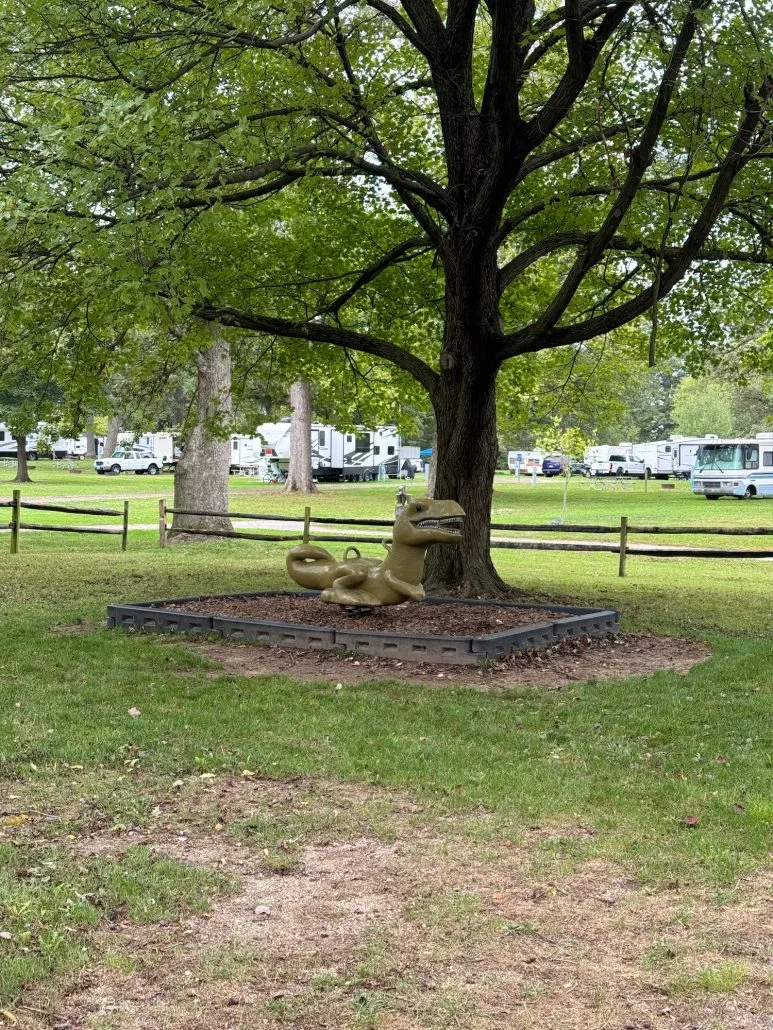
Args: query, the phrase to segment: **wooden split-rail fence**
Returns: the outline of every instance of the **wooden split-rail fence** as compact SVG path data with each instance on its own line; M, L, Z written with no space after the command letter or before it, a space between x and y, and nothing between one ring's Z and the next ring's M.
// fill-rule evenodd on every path
M521 523L492 523L491 530L497 532L584 534L603 535L612 534L618 537L617 541L589 541L584 543L544 540L509 540L491 536L490 546L495 549L511 549L569 551L599 551L619 554L619 576L625 576L628 556L712 558L773 558L773 549L749 548L729 548L632 544L628 538L632 535L670 536L674 535L751 536L773 536L773 527L683 527L639 526L622 517L618 525L535 524ZM303 516L260 513L218 512L168 507L162 499L159 503L159 540L161 548L166 546L170 528L167 523L169 514L251 521L303 523L301 533L261 533L214 529L184 529L185 533L199 535L260 541L282 541L364 543L379 543L379 538L374 535L335 534L313 531L311 509L306 507ZM393 528L393 520L339 518L327 516L313 517L314 525L339 525L349 527ZM384 541L390 543L391 539L385 536Z
M21 490L13 490L11 501L0 501L0 508L6 507L11 509L11 517L8 526L10 530L10 554L18 554L20 530L117 535L121 537L121 550L126 551L128 542L129 524L129 500L124 501L121 510L111 509L78 507L70 505L21 500ZM89 526L57 525L22 521L22 514L24 510L42 511L119 518L123 521L120 527L102 526Z

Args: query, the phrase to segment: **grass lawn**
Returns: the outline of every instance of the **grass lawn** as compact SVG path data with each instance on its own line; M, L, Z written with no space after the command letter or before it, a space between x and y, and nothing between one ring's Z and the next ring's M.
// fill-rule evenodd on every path
M770 562L633 558L620 581L615 555L520 551L496 553L502 575L538 598L618 605L627 629L698 638L710 644L714 656L685 675L667 672L620 682L579 682L563 690L480 691L460 680L450 688L384 681L355 686L293 680L291 666L262 677L228 674L193 643L101 629L106 602L285 586L284 545L228 541L160 551L152 531L133 531L126 555L114 538L25 533L16 557L0 542L0 1021L38 1029L59 1024L105 1030L146 1027L462 1027L763 1028L770 1019L769 967L764 962L766 865L771 845L770 691L773 680L773 566ZM620 516L659 525L771 525L773 504L703 501L684 488L605 490L572 480L566 521L613 523ZM132 522L154 521L157 500L172 478L70 476L38 465L36 497L132 497ZM536 523L562 517L560 484L518 485L504 477L497 484L495 519ZM388 517L396 488L394 483L327 488L311 501L313 513ZM298 514L304 501L234 479L233 509ZM0 469L0 500L10 494L10 472Z

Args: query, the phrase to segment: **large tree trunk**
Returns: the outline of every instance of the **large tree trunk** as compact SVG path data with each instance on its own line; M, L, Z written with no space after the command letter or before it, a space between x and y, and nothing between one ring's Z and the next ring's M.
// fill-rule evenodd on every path
M290 385L290 402L292 415L290 435L290 461L285 491L293 493L309 494L318 493L317 488L313 481L313 475L311 453L311 396L310 385L307 381L299 380Z
M196 355L197 377L196 406L197 420L185 443L183 454L176 467L174 490L174 507L209 512L227 512L229 503L228 488L230 461L230 439L216 437L211 430L212 424L226 426L232 411L230 349L229 343L211 326L215 341L214 345ZM197 539L184 536L190 530L230 531L233 525L228 517L221 517L174 514L170 539Z
M498 364L493 341L500 328L497 291L496 248L482 248L473 235L467 246L461 239L455 246L456 264L449 259L446 270L446 332L440 362L440 378L432 396L437 432L437 445L433 453L436 463L434 498L458 501L466 513L461 544L434 545L427 554L425 588L432 593L460 593L466 596L498 596L510 590L495 570L490 553L490 526L494 476L498 451L495 389Z
M438 499L452 499L462 505L466 515L461 543L434 545L427 554L425 586L432 593L458 592L466 596L496 596L508 592L508 588L498 575L491 560L489 542L494 473L498 448L496 430L495 382L494 376L471 381L465 377L458 379L444 376L433 400L437 423L436 473L433 496Z
M114 415L109 417L108 421L106 437L105 437L103 454L108 457L112 455L118 444L118 437L121 430L121 421L119 416Z
M26 446L26 436L22 434L13 437L17 444L17 473L13 480L16 483L32 483L28 470Z
M94 416L88 416L85 435L86 435L86 448L85 459L94 459L97 457L96 450L96 440L94 426Z

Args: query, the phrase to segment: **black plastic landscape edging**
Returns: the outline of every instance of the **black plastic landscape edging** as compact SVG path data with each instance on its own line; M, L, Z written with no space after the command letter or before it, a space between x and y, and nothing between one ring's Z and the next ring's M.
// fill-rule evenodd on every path
M568 637L597 636L619 633L619 611L558 605L524 604L478 599L462 599L450 597L428 597L423 604L484 606L495 604L501 607L558 612L566 617L481 636L447 635L334 629L329 627L222 616L172 609L167 606L207 599L201 596L156 601L108 605L107 627L157 632L211 634L230 639L285 648L321 649L341 649L403 660L455 664L477 664L518 651L539 650ZM318 591L263 591L254 593L220 595L229 599L281 596L317 597Z

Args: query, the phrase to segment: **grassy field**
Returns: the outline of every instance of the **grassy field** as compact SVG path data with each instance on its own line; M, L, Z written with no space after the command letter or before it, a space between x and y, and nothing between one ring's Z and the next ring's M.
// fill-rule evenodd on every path
M504 577L536 598L620 606L626 629L701 639L714 655L685 675L667 671L623 681L577 682L562 690L483 691L473 672L444 687L385 680L355 685L293 679L291 666L264 677L232 674L195 643L103 630L106 602L286 586L282 545L229 541L160 550L152 531L136 530L124 555L116 539L29 533L14 558L0 541L0 1020L37 1029L59 1024L105 1030L141 1027L381 1027L391 1030L438 1027L761 1028L769 1022L769 968L764 962L766 864L771 844L770 690L773 679L773 566L770 562L633 558L621 581L615 555L500 551L495 558ZM684 488L605 490L572 480L566 520L587 523L629 518L664 525L770 525L773 504L707 503ZM154 521L157 500L172 478L72 476L39 464L36 497L134 497L132 522ZM516 484L504 477L497 483L495 519L536 523L562 517L562 489L556 483ZM311 503L315 513L388 518L396 484L325 488ZM305 502L234 479L233 509L295 515ZM0 499L10 494L10 472L0 469Z

